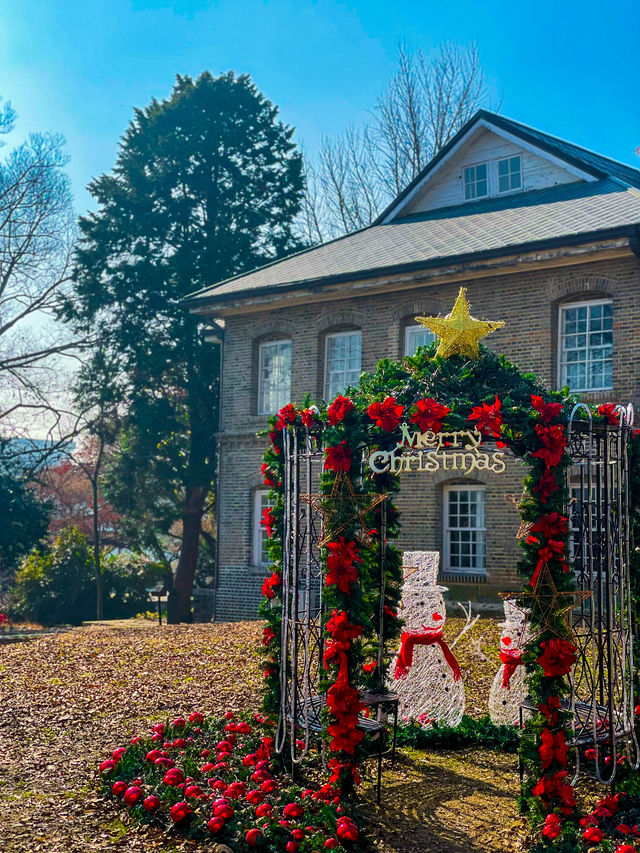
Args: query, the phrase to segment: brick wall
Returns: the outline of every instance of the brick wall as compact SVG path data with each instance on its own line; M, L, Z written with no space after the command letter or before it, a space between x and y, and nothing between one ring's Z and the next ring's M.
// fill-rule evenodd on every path
M306 392L322 397L324 337L330 331L353 327L362 329L362 369L372 371L380 357L401 358L403 328L417 314L449 311L461 285L466 286L473 315L505 321L505 326L484 340L490 348L504 354L524 371L531 371L552 388L557 382L557 316L560 303L605 296L613 299L614 329L614 391L583 397L594 402L609 400L639 403L640 345L634 331L640 319L640 261L631 258L421 288L385 294L318 303L226 317L223 382L219 519L220 557L216 611L216 619L252 618L259 602L264 569L252 566L253 491L262 485L260 474L261 454L266 442L254 434L264 427L265 417L256 415L257 383L256 353L260 342L274 336L289 336L293 342L292 400L300 400ZM487 490L487 584L472 590L475 597L487 597L517 584L515 570L519 550L514 538L518 525L518 512L504 499L504 493L519 492L525 471L518 460L511 461L505 474L484 480ZM400 547L442 550L443 533L442 492L447 482L423 473L404 475L398 500L403 522Z

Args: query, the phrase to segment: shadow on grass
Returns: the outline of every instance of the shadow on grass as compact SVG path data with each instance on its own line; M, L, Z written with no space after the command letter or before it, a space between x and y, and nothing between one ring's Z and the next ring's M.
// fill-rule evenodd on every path
M484 749L471 749L457 752L405 751L392 771L387 767L384 774L381 807L375 806L375 790L368 784L363 792L363 811L377 849L386 853L499 853L517 849L519 818L517 807L519 784L516 757ZM368 774L376 773L372 762Z

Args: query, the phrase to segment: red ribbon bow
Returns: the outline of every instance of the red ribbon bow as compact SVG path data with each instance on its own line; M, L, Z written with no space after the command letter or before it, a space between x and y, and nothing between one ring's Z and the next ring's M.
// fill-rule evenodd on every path
M398 679L406 676L413 662L413 649L415 645L439 645L447 662L453 673L454 681L458 681L461 676L460 666L442 636L442 628L430 629L423 626L425 632L403 632L401 639L401 648L395 666L394 678Z
M502 687L510 691L510 680L517 667L523 663L521 652L514 650L505 650L500 652L500 659L504 666L502 682Z

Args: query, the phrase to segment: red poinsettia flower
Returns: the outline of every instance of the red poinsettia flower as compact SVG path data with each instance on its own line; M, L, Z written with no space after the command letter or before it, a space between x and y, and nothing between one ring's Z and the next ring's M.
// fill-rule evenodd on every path
M531 400L533 408L540 413L542 422L544 424L549 424L553 419L558 417L562 410L562 403L545 403L542 397L535 395L531 395Z
M337 396L327 409L327 413L329 424L334 426L343 421L348 413L356 408L353 403L348 397L342 396Z
M421 432L431 431L438 434L442 427L442 420L451 411L448 407L439 403L434 398L424 398L416 402L412 410L413 412L410 419L411 422L417 424Z
M350 561L344 560L340 555L330 554L327 558L327 567L326 586L336 585L340 591L347 595L351 593L351 583L356 583L359 575L358 568ZM329 547L336 543L329 543Z
M604 417L607 423L611 425L619 425L620 421L620 416L616 409L616 404L610 403L606 403L599 406L597 410L598 414Z
M555 467L561 460L566 443L566 439L564 433L564 429L562 425L548 426L541 424L535 424L535 431L543 446L537 450L533 451L532 456L543 460L547 468Z
M282 430L286 425L295 423L296 417L296 410L293 404L289 404L279 410L277 414L277 419L276 426L277 430Z
M535 785L532 792L535 796L542 798L545 803L549 804L556 802L560 811L564 814L571 814L576 804L575 793L573 787L566 783L567 771L561 771L549 776L543 776Z
M262 596L270 599L274 598L277 590L281 584L281 577L276 571L272 575L266 578L262 586Z
M279 454L281 449L279 445L279 441L281 441L281 433L275 430L271 430L269 433L269 438L273 447L274 453Z
M484 403L479 406L474 406L468 420L473 421L477 421L477 428L485 435L492 435L496 437L500 437L500 430L502 425L501 402L496 394L494 404L488 404Z
M346 440L343 440L339 445L326 448L326 457L324 465L325 469L337 471L349 471L351 466L351 450L346 444Z
M376 425L386 431L391 432L396 429L401 419L404 412L404 407L396 402L394 397L389 396L382 403L375 402L368 406L367 413L371 419L375 421Z
M555 477L550 470L546 469L539 482L532 490L534 494L538 494L542 503L548 503L550 496L558 490L559 486Z
M267 646L273 640L275 636L275 632L268 626L263 629L263 636L262 645Z
M311 407L300 412L302 422L305 427L311 428L317 423L318 411L315 407Z
M576 660L576 648L573 644L562 638L555 637L541 643L542 654L537 658L537 662L543 669L545 676L550 677L567 675Z
M347 642L360 636L363 630L362 626L350 624L348 618L346 611L338 611L334 609L327 623L327 629L335 641L342 642ZM360 560L357 555L351 560ZM347 547L356 543L348 543ZM338 543L330 543L334 545ZM342 539L343 544L345 539Z
M557 512L553 512L542 516L531 526L531 532L538 532L543 534L548 539L561 537L568 532L568 518Z
M265 527L266 533L268 538L272 538L275 521L275 516L273 512L273 507L265 507L263 511L263 515L260 524Z
M261 467L261 472L264 479L264 484L272 488L280 485L280 483L275 480L275 475L266 462L264 462Z
M554 734L549 728L545 727L541 733L541 744L539 748L539 752L543 769L547 769L554 760L563 766L567 765L567 757L568 747L565 741L565 734L562 730Z

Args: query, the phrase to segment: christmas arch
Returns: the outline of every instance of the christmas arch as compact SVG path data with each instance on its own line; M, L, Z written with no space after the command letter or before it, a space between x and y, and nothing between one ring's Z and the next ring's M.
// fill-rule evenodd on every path
M472 319L463 289L447 318L417 318L439 335L440 343L400 362L380 361L375 372L326 405L306 399L302 406L286 405L271 419L270 446L264 457L263 474L273 499L264 516L273 571L263 586L265 681L264 709L278 719L276 750L289 755L293 766L304 759L315 736L325 738L330 776L323 790L327 798L348 794L359 781L358 767L368 752L362 714L369 697L385 694L389 666L401 641L404 654L416 639L403 634L397 608L402 594L402 555L393 543L399 532L399 513L393 501L403 471L448 469L459 472L504 470L506 454L520 458L528 469L519 508L527 531L517 569L524 586L515 603L526 610L531 639L521 656L527 671L529 717L524 723L520 741L524 801L534 822L544 822L545 841L551 844L576 808L574 784L590 752L599 781L612 782L622 747L629 766L638 767L633 714L632 599L629 540L636 512L637 453L630 412L610 404L594 408L547 388L478 342L501 324Z

